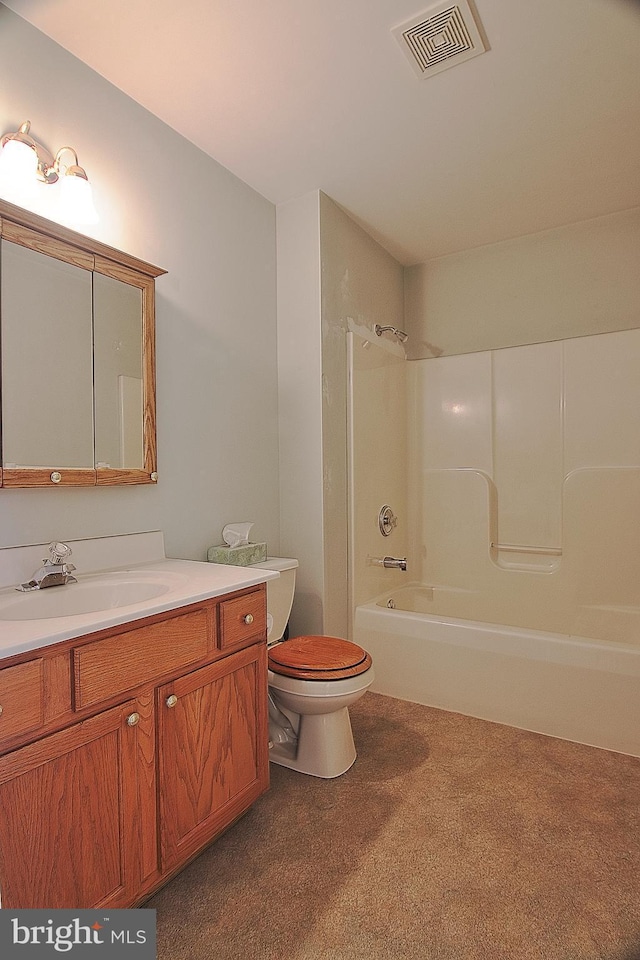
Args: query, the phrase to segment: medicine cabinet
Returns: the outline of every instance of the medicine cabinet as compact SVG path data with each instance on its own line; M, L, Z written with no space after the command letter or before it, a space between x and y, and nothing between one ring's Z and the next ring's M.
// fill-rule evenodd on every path
M137 483L153 483L157 480L155 396L155 279L165 271L0 199L0 361L1 479L3 487L29 487Z

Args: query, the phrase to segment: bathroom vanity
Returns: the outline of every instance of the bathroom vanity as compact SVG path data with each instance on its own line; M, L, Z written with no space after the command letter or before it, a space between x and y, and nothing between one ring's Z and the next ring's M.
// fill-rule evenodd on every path
M142 902L247 810L268 787L266 636L266 580L275 573L184 561L163 561L128 570L132 576L174 576L173 586L156 599L111 610L86 629L90 614L59 617L55 638L0 659L0 889L3 907L128 907ZM3 631L11 625L20 645L28 647L53 620L9 620L14 602L5 589L0 597L0 656ZM41 591L51 595L74 590L75 585ZM23 639L30 630L35 632L32 641Z

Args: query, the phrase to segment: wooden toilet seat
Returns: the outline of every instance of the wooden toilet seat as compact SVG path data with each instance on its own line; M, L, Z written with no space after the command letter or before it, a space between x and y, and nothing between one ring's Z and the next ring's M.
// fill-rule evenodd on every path
M372 665L371 656L360 646L344 639L325 636L306 635L297 637L274 645L269 651L268 663L270 671L282 675L307 680L336 680L356 676L367 671Z

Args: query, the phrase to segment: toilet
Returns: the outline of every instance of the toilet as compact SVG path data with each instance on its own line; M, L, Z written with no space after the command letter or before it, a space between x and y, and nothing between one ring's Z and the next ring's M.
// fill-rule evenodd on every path
M281 577L267 582L269 718L270 761L305 774L322 778L336 778L353 766L356 754L348 707L361 698L374 680L374 672L370 655L356 644L340 638L312 635L283 640L293 601L298 560L282 558L269 558L251 566L279 571Z

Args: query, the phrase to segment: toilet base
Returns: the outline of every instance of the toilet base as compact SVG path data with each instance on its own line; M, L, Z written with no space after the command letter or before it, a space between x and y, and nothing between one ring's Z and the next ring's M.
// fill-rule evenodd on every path
M348 709L345 707L327 714L309 714L301 715L297 742L276 743L270 748L269 757L271 762L305 774L327 779L338 777L346 772L353 764L356 758L356 752Z

